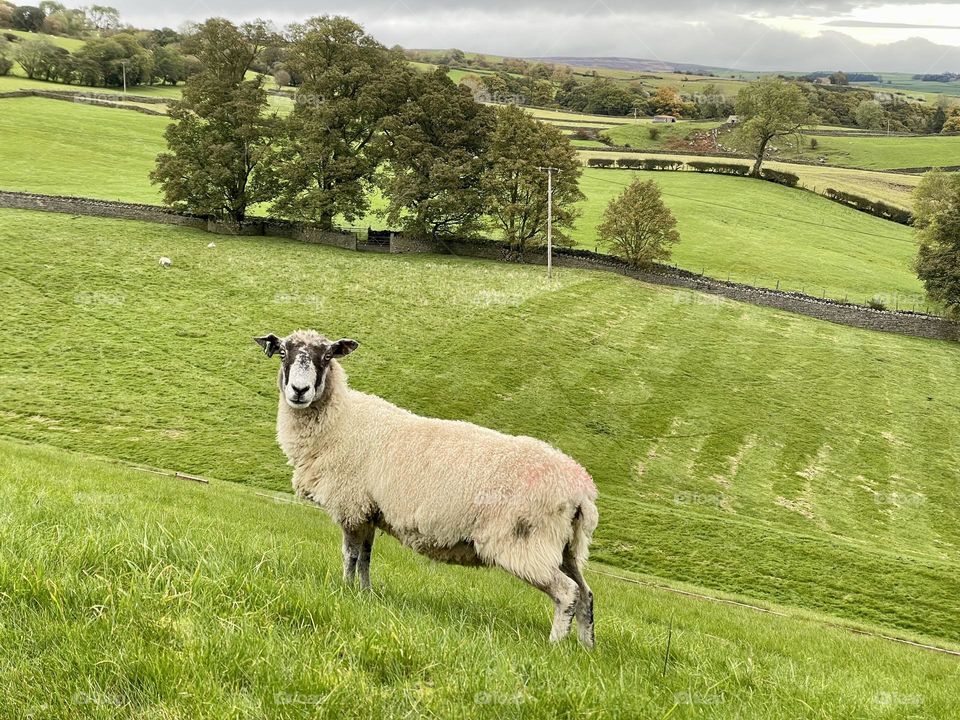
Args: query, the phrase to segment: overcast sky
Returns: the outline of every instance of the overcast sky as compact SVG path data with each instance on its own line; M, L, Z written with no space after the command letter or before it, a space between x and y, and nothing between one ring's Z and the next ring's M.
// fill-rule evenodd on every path
M623 0L504 0L436 2L421 0L331 0L321 3L298 0L169 0L153 3L113 0L124 21L141 26L179 26L186 21L221 15L236 20L266 17L281 25L322 13L350 15L385 44L416 48L449 48L525 57L548 56L619 56L686 62L748 70L819 70L931 72L960 71L960 3L901 2L892 4L849 1L774 2L770 0L736 0L724 3L695 0L662 0L654 3Z

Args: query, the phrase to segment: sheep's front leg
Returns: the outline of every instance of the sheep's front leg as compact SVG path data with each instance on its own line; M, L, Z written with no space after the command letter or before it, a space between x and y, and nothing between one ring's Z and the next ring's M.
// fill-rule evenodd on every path
M356 572L359 568L360 574L360 584L362 589L370 589L369 567L375 527L368 524L350 527L343 526L343 546L344 580L349 585L353 585L355 580Z

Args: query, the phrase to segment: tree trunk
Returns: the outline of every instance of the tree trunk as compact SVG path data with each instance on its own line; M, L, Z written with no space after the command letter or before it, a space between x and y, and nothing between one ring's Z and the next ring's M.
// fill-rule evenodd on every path
M759 178L760 176L765 155L765 151L770 139L768 138L762 140L756 156L756 159L753 167L751 171L751 176Z

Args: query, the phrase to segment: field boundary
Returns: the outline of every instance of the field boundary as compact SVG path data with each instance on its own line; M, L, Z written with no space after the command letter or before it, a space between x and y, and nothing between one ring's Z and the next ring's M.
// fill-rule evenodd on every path
M8 99L22 97L36 97L124 110L129 110L152 116L166 116L167 113L133 104L132 103L164 104L170 100L146 96L99 93L75 91L32 89L19 90L0 93L0 99Z
M304 224L266 218L254 218L239 226L158 206L118 202L68 196L56 196L0 190L0 208L30 210L143 221L191 227L219 234L278 237L360 251L444 254L512 263L547 265L545 248L531 248L520 254L500 241L459 239L445 240L419 239L390 232L388 242L369 242L363 231L329 231ZM575 249L555 248L553 262L556 267L611 272L651 284L695 291L750 304L773 308L847 326L937 340L960 341L960 325L942 317L919 312L880 310L857 304L722 280L663 265L641 268L632 267L619 257Z

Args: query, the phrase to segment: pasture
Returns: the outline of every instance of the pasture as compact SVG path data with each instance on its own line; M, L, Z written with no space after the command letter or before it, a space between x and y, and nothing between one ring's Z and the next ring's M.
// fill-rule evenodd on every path
M586 169L580 186L588 198L580 205L583 211L574 235L579 246L591 249L610 250L598 245L595 229L608 202L622 192L633 178L652 179L660 186L665 201L677 218L681 241L673 249L673 262L681 267L715 277L726 278L755 285L800 291L863 303L878 294L891 302L923 304L921 285L910 268L916 250L910 228L873 217L809 193L760 180L686 172L656 172Z
M863 302L879 294L890 304L921 304L919 283L909 269L914 250L910 228L880 220L801 191L747 179L687 173L640 173L656 180L664 190L665 200L678 218L682 238L673 259L681 267L722 278L785 289ZM126 111L85 106L37 98L0 100L0 132L16 133L25 140L8 149L6 162L0 166L0 188L151 203L160 202L160 191L147 180L156 155L164 150L163 129L169 120ZM572 236L578 247L598 249L595 230L607 202L626 186L633 174L627 171L586 170L581 186L587 198L580 206L583 213ZM375 213L357 222L359 227L383 225Z
M283 718L401 716L504 718L644 717L797 718L832 716L883 718L905 710L917 718L947 717L960 712L954 686L956 659L823 625L824 617L797 613L781 617L700 600L591 573L590 581L602 602L598 650L588 655L571 643L547 649L542 637L548 624L547 604L539 593L496 572L435 566L384 538L377 540L373 594L346 589L339 580L339 532L320 511L224 482L203 486L126 469L102 460L0 440L0 484L4 505L0 520L0 636L4 641L0 714L12 718L274 717Z
M307 327L360 340L361 348L344 363L354 385L422 414L473 421L505 432L542 437L581 461L599 484L601 520L592 556L610 566L885 627L890 631L960 643L955 621L960 593L960 529L953 495L958 449L944 440L958 431L957 345L856 330L772 310L644 284L606 273L563 270L548 282L542 269L447 257L364 254L267 238L215 238L203 232L141 223L0 210L0 301L6 321L0 333L2 366L17 370L0 374L0 435L275 490L289 489L289 469L274 441L275 367L250 340L253 334ZM172 269L157 266L161 254L173 258Z

